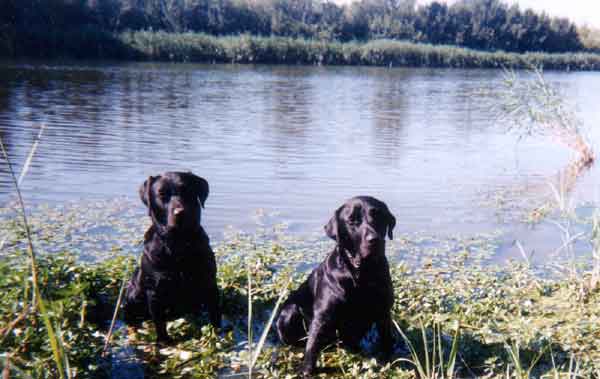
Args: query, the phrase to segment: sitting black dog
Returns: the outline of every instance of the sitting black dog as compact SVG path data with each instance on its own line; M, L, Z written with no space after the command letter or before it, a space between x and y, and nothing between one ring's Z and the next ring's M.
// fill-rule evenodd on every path
M382 351L388 355L392 353L393 343L391 329L391 309L393 305L394 296L389 267L385 254L385 235L392 239L392 231L396 222L395 218L384 203L372 197L361 196L350 199L336 211L333 217L325 227L326 234L337 242L335 248L298 289L292 292L284 304L276 325L277 331L282 342L293 345L306 345L302 371L305 376L309 376L314 372L319 352L322 348L340 338L345 346L357 349L361 341L375 322L379 333Z
M166 321L191 313L199 312L204 305L209 314L211 324L216 328L220 327L221 317L216 276L217 269L214 254L209 243L209 238L200 224L201 210L209 194L208 181L191 173L168 172L158 176L150 176L140 188L139 193L142 201L148 208L152 224L144 235L144 250L141 260L141 266L137 268L127 286L124 302L124 314L125 322L130 325L137 325L144 320L152 319L156 327L157 343L167 343L171 341L166 329Z

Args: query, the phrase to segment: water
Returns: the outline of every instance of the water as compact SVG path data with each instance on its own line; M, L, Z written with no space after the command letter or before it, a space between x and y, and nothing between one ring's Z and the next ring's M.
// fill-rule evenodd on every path
M541 136L519 142L495 123L488 101L483 100L480 90L499 82L501 71L480 70L332 67L256 66L132 63L128 64L25 64L6 62L0 64L0 133L17 167L21 167L42 122L48 126L22 188L28 204L60 203L125 198L143 216L144 207L137 197L138 186L149 176L168 170L190 170L209 180L211 192L203 219L208 232L218 239L226 225L248 230L260 222L287 222L292 233L310 233L321 230L335 209L348 197L368 193L385 201L398 218L396 235L423 231L435 234L473 234L498 229L505 230L503 257L516 255L512 239L525 240L530 251L561 245L554 226L545 223L534 228L507 217L495 199L501 197L506 205L549 196L549 184L574 156L570 150ZM600 119L600 73L547 73L548 80L559 85L577 107L595 142L600 139L597 124ZM597 201L600 172L596 166L578 180L573 193L578 202ZM13 192L5 166L0 166L0 203L5 204Z

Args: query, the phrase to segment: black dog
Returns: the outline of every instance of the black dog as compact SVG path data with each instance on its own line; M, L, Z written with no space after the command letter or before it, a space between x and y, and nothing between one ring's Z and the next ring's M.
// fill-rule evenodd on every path
M157 343L167 343L171 341L166 330L166 321L191 313L199 312L204 304L208 312L211 324L216 328L220 327L221 317L219 306L219 297L216 279L216 264L214 254L210 246L208 237L200 224L201 210L208 196L209 188L206 180L190 173L168 172L158 176L150 176L140 188L139 193L142 201L148 208L152 224L144 235L144 250L141 261L141 266L134 273L127 287L124 303L125 322L131 325L138 325L142 320L152 319L156 327Z
M276 325L278 334L283 343L302 346L305 342L306 347L302 371L305 376L310 376L314 370L320 350L337 339L336 333L345 345L355 349L359 347L360 341L375 322L381 339L381 349L387 355L391 354L393 346L391 331L391 309L393 305L394 296L389 267L385 254L385 234L392 240L392 231L396 222L395 218L384 203L372 197L361 196L350 199L336 211L333 217L325 227L326 234L337 242L335 248L298 289L292 292L284 304Z

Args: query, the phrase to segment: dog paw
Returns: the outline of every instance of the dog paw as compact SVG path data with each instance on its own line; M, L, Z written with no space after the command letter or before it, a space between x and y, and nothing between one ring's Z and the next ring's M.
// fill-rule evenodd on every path
M301 377L304 379L310 379L314 378L315 370L314 368L310 368L304 367L301 372Z

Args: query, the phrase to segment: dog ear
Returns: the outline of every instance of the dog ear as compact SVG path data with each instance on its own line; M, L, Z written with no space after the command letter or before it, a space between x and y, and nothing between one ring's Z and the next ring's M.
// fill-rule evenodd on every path
M209 185L207 181L203 178L195 175L190 172L188 174L192 181L199 201L204 209L205 201L207 200L209 193Z
M147 180L142 184L139 190L140 197L143 203L147 206L148 210L148 214L152 221L152 228L148 229L144 237L146 241L150 238L150 234L154 229L158 234L163 235L166 233L166 225L161 224L156 214L156 208L153 195L152 187L155 181L162 177L159 175L157 176L149 176Z
M150 208L150 200L152 184L156 178L152 176L148 176L150 177L140 186L139 191L139 195L141 200L144 204L145 205Z
M393 238L393 230L396 224L396 219L394 215L388 210L387 212L388 216L388 223L387 234L389 239L392 240Z
M343 207L339 207L334 213L334 214L327 224L324 227L325 232L327 236L331 238L337 242L339 242L340 233L339 232L339 216L341 211Z

